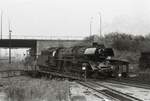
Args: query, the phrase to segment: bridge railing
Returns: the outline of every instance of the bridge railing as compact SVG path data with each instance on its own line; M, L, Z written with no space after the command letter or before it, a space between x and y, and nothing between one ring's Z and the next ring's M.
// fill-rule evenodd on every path
M81 40L85 38L85 36L33 36L19 35L13 35L12 34L11 39L30 39L28 40L32 39L33 41L33 39L38 40ZM4 35L3 34L2 39L9 39L9 35Z

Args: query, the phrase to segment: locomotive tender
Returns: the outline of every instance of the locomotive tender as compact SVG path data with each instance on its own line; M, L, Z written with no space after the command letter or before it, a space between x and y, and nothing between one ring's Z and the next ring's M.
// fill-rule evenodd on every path
M60 76L74 78L74 79L85 78L98 78L102 76L114 76L119 74L117 73L127 74L127 66L126 62L122 61L114 60L111 59L114 55L113 49L111 48L105 48L105 46L103 45L99 45L95 43L92 47L79 46L69 47L71 48L59 47L53 47L46 50L44 50L40 53L42 54L38 56L37 64L39 68L40 71L43 71L51 73L54 75L56 75L56 74ZM121 66L126 65L125 70L126 68L125 72L121 71L120 73L119 70L119 65L115 65L119 63L122 63Z
M143 51L145 52L141 52L141 55L139 59L139 65L140 69L144 69L142 70L146 69L149 69L150 65L149 60L150 62L150 52L148 51Z

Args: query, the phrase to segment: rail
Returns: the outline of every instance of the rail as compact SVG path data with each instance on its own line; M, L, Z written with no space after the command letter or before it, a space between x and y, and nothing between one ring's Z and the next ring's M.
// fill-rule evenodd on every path
M137 87L137 88L150 89L150 85L145 83L143 83L136 81L132 81L128 80L124 81L125 80L121 81L113 79L111 80L107 80L104 82L112 83L119 84L127 86Z
M144 101L140 99L129 95L116 90L111 88L99 83L93 82L91 82L99 86L101 86L108 89L110 92L113 92L119 95L128 99L128 100L124 100L126 101L130 101L129 100L133 101ZM122 101L122 100L121 99L121 101Z
M56 72L50 71L46 71L32 70L2 70L4 71L0 71L0 78L6 78L19 76L23 76L38 77L43 77L41 76L46 77L52 77L50 76L57 77L70 78L71 79L82 80L80 76L76 75L72 75L69 73L70 74L57 72L55 71Z
M96 91L96 92L101 94L106 98L112 101L121 101L105 93L100 90L97 89L93 87L94 86L87 83L79 81L76 82L78 83L93 90ZM97 95L95 96L102 98L101 96Z
M113 89L101 84L97 83L93 81L81 82L77 81L79 82L76 82L82 85L92 89L93 90L97 92L105 95L106 96L111 98L112 99L116 99L113 101L119 101L117 100L122 101L144 101L142 100L137 98L129 95L121 92ZM103 87L105 89L101 90L97 89L100 87Z

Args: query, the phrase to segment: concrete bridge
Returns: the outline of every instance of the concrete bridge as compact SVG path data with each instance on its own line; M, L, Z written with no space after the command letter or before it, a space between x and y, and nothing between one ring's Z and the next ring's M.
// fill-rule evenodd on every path
M39 55L41 51L42 50L46 48L53 47L58 47L60 46L69 47L74 45L81 41L82 40L55 40L57 39L53 40L44 40L36 39L38 40L34 39L10 39L12 40L8 39L1 39L0 42L0 47L3 48L30 48L34 51L35 55Z

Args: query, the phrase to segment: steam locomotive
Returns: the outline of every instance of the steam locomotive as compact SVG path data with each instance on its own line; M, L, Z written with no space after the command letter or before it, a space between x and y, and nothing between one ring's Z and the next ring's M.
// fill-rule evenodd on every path
M123 75L127 75L127 72L128 62L117 60L112 59L112 58L114 55L113 49L111 48L105 48L105 46L103 45L99 45L96 43L94 43L93 46L89 47L81 46L76 46L68 48L62 47L53 47L42 51L41 53L42 54L38 56L37 63L38 66L40 71L45 72L51 73L53 75L58 75L63 77L67 77L76 79L83 78L98 78L104 76L106 77L115 76L121 73ZM122 71L120 72L120 67L121 65ZM123 71L123 66L125 67L125 71Z

